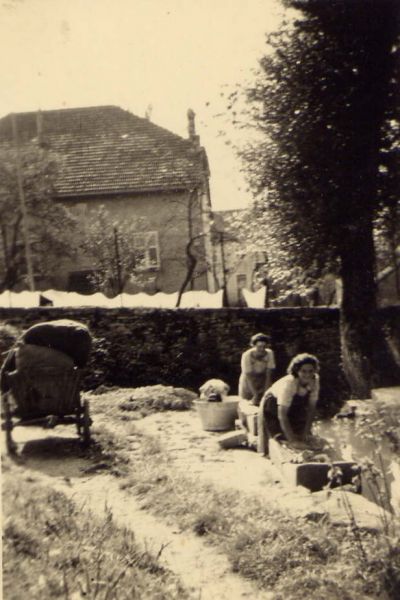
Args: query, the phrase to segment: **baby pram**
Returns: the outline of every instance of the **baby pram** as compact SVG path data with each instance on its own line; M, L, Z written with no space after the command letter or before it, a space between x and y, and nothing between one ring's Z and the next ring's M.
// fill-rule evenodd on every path
M82 443L87 446L90 442L90 428L91 422L88 400L82 402L80 396L80 382L82 370L89 358L91 347L91 336L86 326L71 320L57 320L34 325L25 332L9 352L0 372L0 386L2 405L3 430L5 430L7 451L13 454L17 449L12 437L12 430L17 426L40 425L44 427L54 427L59 424L75 424Z

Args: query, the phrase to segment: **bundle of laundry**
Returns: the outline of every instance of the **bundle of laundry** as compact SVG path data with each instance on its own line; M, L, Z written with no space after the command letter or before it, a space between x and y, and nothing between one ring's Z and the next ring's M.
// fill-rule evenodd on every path
M224 398L228 395L230 388L228 384L223 381L219 379L210 379L203 384L199 389L200 395L200 400L211 402L222 402Z
M0 389L3 394L9 390L8 373L24 370L35 370L43 366L64 368L66 369L75 367L82 368L87 364L91 352L92 340L89 330L85 325L75 321L64 319L40 323L31 327L19 338L14 346L9 352L0 372Z

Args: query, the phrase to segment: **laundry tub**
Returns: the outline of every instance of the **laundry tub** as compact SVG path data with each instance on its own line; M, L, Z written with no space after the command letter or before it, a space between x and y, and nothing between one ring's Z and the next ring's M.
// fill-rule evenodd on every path
M205 431L227 431L235 428L235 421L238 416L238 406L240 398L239 396L228 396L223 398L223 402L210 402L201 400L193 401L201 421L202 427Z

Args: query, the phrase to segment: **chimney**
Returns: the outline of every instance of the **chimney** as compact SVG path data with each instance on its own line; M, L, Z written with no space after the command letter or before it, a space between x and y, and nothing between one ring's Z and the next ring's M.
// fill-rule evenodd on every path
M153 108L152 104L149 104L146 109L145 114L145 119L149 121L151 121L151 119Z
M196 147L200 147L200 139L198 135L196 135L195 122L195 114L194 112L190 107L187 112L188 124L188 130L189 140L193 142L193 143Z

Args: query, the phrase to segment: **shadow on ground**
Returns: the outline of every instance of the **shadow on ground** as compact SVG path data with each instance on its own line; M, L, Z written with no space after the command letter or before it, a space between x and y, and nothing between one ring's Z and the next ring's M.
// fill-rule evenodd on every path
M48 436L43 439L35 439L26 441L22 443L18 443L18 453L14 461L23 465L30 469L35 470L52 477L73 478L85 476L93 463L93 459L89 449L83 448L79 440L68 437L52 436Z

